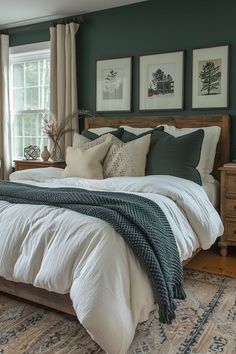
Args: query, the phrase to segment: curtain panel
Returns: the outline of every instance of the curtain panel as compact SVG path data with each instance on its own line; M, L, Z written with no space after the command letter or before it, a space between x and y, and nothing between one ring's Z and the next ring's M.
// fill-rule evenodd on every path
M12 168L12 161L11 138L11 122L10 118L9 85L9 36L1 33L0 38L0 179L8 179L10 173Z
M78 110L77 95L77 84L76 61L76 46L75 37L80 25L74 22L67 24L59 24L55 27L50 27L51 66L50 64L50 113L57 122L58 127L64 119L70 115L76 114ZM63 136L60 142L61 152L64 156L66 147L72 145L72 133L69 132ZM78 129L78 119L74 119L65 127L68 129Z

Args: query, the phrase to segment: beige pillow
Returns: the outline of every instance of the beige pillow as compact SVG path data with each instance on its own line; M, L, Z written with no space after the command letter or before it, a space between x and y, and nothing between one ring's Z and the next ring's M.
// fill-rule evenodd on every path
M111 142L112 135L110 134L106 134L99 137L94 140L91 140L77 133L74 133L73 142L73 147L76 148L80 148L84 150L86 150L90 148L98 145L106 141L110 141Z
M67 153L66 160L67 166L63 173L63 177L78 177L92 179L103 179L103 169L102 164L110 145L110 141L109 140L94 146L85 150L78 147L67 147Z
M122 176L145 176L146 160L149 149L151 135L146 135L142 137L127 143L122 142L121 140L114 136L109 133L98 138L92 141L85 137L76 133L74 137L73 144L74 147L79 147L83 150L88 149L98 144L101 144L104 140L109 141L111 144L103 163L103 168L104 178Z
M112 177L125 176L145 176L146 161L149 149L151 136L150 134L126 143L123 142L119 139L113 136L111 140L112 144L110 147L103 164L104 178Z

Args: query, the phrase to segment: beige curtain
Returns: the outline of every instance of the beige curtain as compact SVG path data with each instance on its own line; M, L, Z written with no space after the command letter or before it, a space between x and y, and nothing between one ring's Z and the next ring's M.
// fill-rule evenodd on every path
M1 33L0 38L0 164L0 179L8 179L8 177L11 172L12 163L11 142L11 125L10 118L9 85L9 36Z
M55 27L50 28L51 63L50 82L50 110L52 115L57 121L59 125L69 114L74 114L78 111L77 96L77 85L76 62L76 49L75 36L80 24L74 23L70 23L65 25L59 24ZM72 145L72 133L68 133L60 140L60 147L64 155L66 147ZM78 120L74 119L70 125L67 125L67 128L71 128L78 129Z

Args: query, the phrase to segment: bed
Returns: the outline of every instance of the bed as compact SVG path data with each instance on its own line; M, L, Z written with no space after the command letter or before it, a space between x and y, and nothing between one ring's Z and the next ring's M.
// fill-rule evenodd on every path
M108 322L104 329L99 330L96 323L98 318L102 321L104 314L100 310L107 304L94 303L93 313L85 306L87 293L79 292L76 284L77 278L73 278L73 286L71 289L71 280L66 286L62 286L57 278L57 285L51 284L49 278L44 284L40 281L40 271L43 267L37 269L38 281L30 280L19 274L13 279L9 271L1 271L0 284L0 291L8 293L64 312L78 317L80 321L94 339L109 353L113 354L124 353L133 337L137 323L146 320L153 307L153 301L152 294L147 277L123 242L119 240L109 226L98 224L96 220L92 220L87 218L82 220L84 233L98 230L101 226L108 234L112 235L113 241L123 258L123 263L120 269L131 274L135 274L133 284L129 285L130 279L125 279L125 287L131 287L128 292L129 304L132 308L121 319L105 318ZM209 201L198 185L192 197L193 209L188 206L189 201L186 196L191 188L190 184L183 182L181 188L174 178L168 179L168 185L173 187L172 195L161 177L158 180L159 187L156 186L155 177L151 176L144 183L142 179L128 178L125 182L115 178L110 181L80 181L77 187L102 190L121 191L127 192L127 182L129 193L144 193L146 197L152 194L160 194L158 201L166 211L168 215L176 213L177 217L168 219L174 228L179 218L183 217L183 212L189 215L185 218L185 231L190 229L188 221L195 223L197 230L198 209L209 206ZM218 126L222 129L217 149L213 174L215 179L219 179L218 167L229 161L229 117L225 115L204 115L200 116L152 117L95 117L85 119L85 129L105 127L103 126L116 127L123 125L138 127L155 127L159 124L174 125L178 128L187 127L197 127ZM212 207L209 214L205 213L205 227L198 231L202 241L202 248L209 248L222 231L216 215ZM197 252L200 246L198 242L193 241L194 245L181 248L181 243L179 249L182 261L185 262ZM65 227L66 220L75 221L71 211L63 211L63 221L57 212L51 216L56 228L56 217L59 221L60 227ZM52 186L52 180L55 187L62 186L67 187L71 182L65 183L55 178L50 181L38 182L22 181L31 184L36 185ZM22 252L22 262L17 265L28 268L27 251L28 244ZM104 334L110 328L116 332L116 337L104 338ZM27 211L32 219L37 210L32 208ZM170 199L175 195L166 209L164 198ZM207 218L216 220L215 226L207 223ZM135 298L131 302L132 294L140 292L140 296ZM112 248L108 244L106 250L110 252L113 258ZM59 268L60 257L54 258ZM112 265L112 260L109 255L107 262ZM47 217L47 210L45 210L42 219ZM107 278L111 281L111 274L106 273ZM82 281L88 282L89 277L85 277ZM204 198L199 202L195 196ZM90 297L94 290L90 288ZM112 304L119 306L119 302L116 298L117 303ZM95 255L100 260L99 252ZM53 266L53 261L46 266ZM209 239L204 239L208 233ZM183 189L178 193L176 189ZM32 259L37 256L31 254ZM184 230L179 230L180 235ZM97 282L102 281L98 277ZM100 290L104 294L104 288ZM70 295L67 293L70 288ZM117 307L117 314L120 308Z

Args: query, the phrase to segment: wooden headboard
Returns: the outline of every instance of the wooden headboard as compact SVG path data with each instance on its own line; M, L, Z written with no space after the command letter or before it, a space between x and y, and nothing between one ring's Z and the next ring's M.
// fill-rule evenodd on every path
M221 129L221 134L217 149L214 167L213 172L214 177L219 180L219 173L218 168L222 166L225 163L230 161L230 117L227 115L212 114L214 115L177 116L144 116L134 117L130 116L126 117L100 117L100 116L85 118L85 129L98 128L105 127L118 127L121 125L128 125L134 127L148 127L153 128L161 124L175 125L178 128L190 127L194 128L212 126L219 126Z

